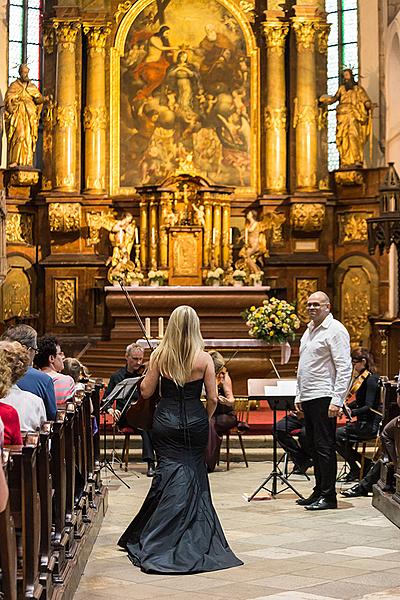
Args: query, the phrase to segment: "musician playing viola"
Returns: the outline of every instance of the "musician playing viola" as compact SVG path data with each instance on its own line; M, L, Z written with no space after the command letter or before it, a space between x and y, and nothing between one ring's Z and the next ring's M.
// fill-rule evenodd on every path
M351 353L353 368L353 377L351 386L346 400L344 414L348 413L349 422L343 427L338 428L336 434L337 451L349 464L350 470L345 479L349 482L358 480L360 475L361 455L354 449L357 442L373 438L377 435L381 418L380 411L380 393L379 378L377 374L372 355L364 348L358 348ZM372 463L370 459L365 460L365 472L367 472Z
M126 347L125 357L126 365L111 375L104 397L108 396L118 383L122 382L125 379L138 377L142 375L145 369L143 362L144 356L144 350L139 345L132 343ZM142 458L143 462L147 462L148 467L147 472L147 477L153 477L155 473L155 461L154 452L150 435L147 431L138 430L142 438ZM118 401L115 409L109 409L109 413L113 414L114 418L118 423L118 427L121 429L127 426L127 423L120 420L120 413L123 407L123 402L118 405Z

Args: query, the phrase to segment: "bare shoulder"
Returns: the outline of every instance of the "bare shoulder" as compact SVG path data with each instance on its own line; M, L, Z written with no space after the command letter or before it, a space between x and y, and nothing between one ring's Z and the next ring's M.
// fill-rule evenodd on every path
M210 355L206 352L205 351L201 351L197 356L194 362L193 367L193 371L204 373L207 367L208 366L212 365L212 359Z

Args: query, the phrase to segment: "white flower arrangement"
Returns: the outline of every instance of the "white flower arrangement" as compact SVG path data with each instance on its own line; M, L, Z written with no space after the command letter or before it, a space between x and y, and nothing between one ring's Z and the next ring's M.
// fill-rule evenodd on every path
M232 276L234 280L240 281L244 282L246 279L246 272L243 270L237 269L233 272Z
M207 273L207 275L206 279L209 280L214 279L221 280L224 274L224 270L220 267L218 267L213 270L209 270Z
M161 285L163 285L164 281L166 281L168 278L165 272L161 270L153 270L153 269L148 272L148 278L149 282L157 282Z
M256 273L251 273L249 276L249 278L253 285L259 284L262 283L263 276L263 272L261 271L260 271Z

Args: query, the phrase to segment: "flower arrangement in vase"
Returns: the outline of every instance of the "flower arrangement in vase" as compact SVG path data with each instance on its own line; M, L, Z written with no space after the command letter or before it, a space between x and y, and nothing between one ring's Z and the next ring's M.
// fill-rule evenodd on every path
M217 268L209 270L207 273L205 281L206 285L215 286L219 286L222 282L224 271L221 267L217 267Z
M249 335L255 338L268 341L272 343L283 343L295 340L295 333L300 327L300 320L296 313L295 306L287 301L272 297L263 301L262 305L258 307L252 306L243 313L246 323L249 328Z
M245 270L237 269L233 272L232 276L233 280L233 285L239 286L243 286L246 280L246 274Z
M250 281L252 286L260 286L262 285L263 275L264 275L262 271L259 271L255 273L251 273L249 276Z
M150 286L162 286L167 280L168 279L165 272L161 270L153 270L153 269L148 272L148 279Z

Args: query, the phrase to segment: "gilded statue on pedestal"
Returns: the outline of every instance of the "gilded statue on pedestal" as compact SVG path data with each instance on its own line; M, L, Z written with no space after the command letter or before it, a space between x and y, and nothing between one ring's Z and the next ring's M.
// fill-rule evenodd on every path
M19 68L19 73L20 77L12 83L7 90L5 97L5 123L8 147L8 167L27 166L33 166L34 153L38 136L38 129L40 113L45 99L37 88L29 79L29 67L25 64L21 64Z
M323 104L331 104L339 102L336 112L337 116L336 143L340 157L340 168L362 167L364 159L364 147L367 140L368 136L372 134L372 111L373 105L364 88L356 82L351 69L345 69L343 72L343 82L334 96L322 95L319 100Z
M258 274L262 271L257 263L265 257L269 257L268 242L268 230L264 223L257 220L257 212L251 209L246 215L246 221L244 235L244 244L239 253L239 259L236 263L236 268L243 268L251 274Z

